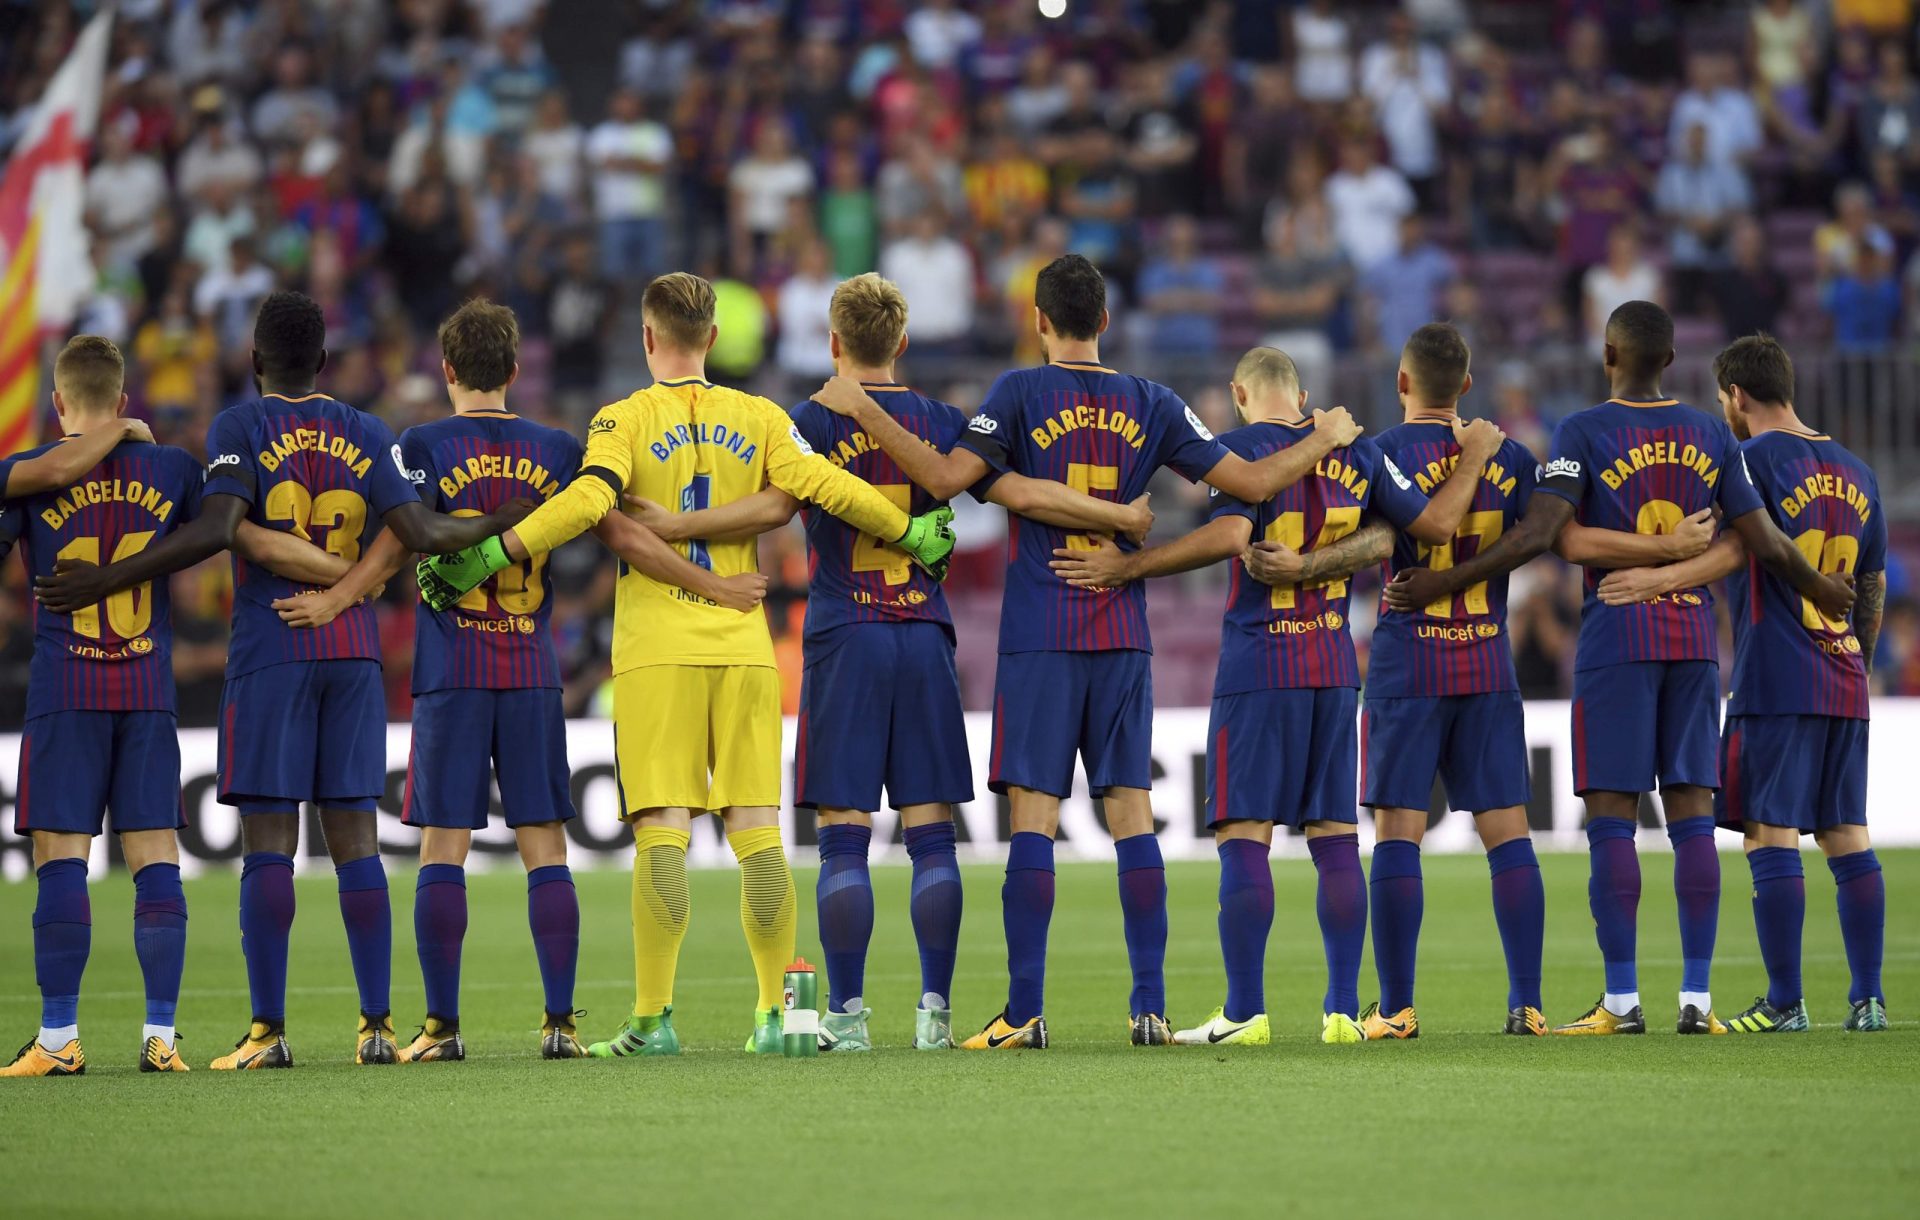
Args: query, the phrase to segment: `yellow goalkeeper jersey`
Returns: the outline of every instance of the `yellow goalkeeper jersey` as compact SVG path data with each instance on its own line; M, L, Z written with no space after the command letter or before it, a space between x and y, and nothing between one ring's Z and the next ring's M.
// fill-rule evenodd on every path
M772 401L695 378L660 382L601 409L590 423L580 475L513 530L531 553L547 552L589 528L618 506L622 490L684 512L728 503L773 485L881 538L897 538L907 529L908 516L884 495L811 451L784 410ZM617 585L612 665L615 673L652 665L775 665L772 644L763 610L741 614L623 566ZM757 569L757 542L752 539L709 542L695 539L675 545L692 562L725 577Z

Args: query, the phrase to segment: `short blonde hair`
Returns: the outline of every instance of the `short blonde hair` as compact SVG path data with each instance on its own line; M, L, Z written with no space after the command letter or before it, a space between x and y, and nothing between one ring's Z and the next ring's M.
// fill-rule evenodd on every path
M1285 352L1273 347L1261 346L1251 349L1241 357L1234 370L1233 382L1251 387L1270 388L1292 393L1300 390L1299 378L1295 362Z
M123 390L125 365L121 351L113 342L103 336L84 334L72 337L57 356L54 368L55 386L71 405L84 408L116 406Z
M674 272L657 277L649 283L642 296L642 317L653 328L657 342L679 350L697 352L706 349L714 322L716 304L713 286L705 279L687 272Z
M884 366L894 360L906 331L908 310L904 295L894 283L871 271L844 281L834 290L830 307L830 325L848 357L857 364L868 367Z

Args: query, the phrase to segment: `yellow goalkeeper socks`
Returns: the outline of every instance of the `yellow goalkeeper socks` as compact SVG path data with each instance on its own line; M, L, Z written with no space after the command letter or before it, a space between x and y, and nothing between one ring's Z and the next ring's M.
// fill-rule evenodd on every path
M782 1007L785 968L793 959L796 942L796 900L793 880L777 827L761 827L730 833L727 837L741 869L741 923L754 962L759 994L756 1010Z
M677 958L689 923L689 895L686 859L689 841L689 832L665 827L636 828L632 912L636 982L636 1015L655 1015L672 1003Z

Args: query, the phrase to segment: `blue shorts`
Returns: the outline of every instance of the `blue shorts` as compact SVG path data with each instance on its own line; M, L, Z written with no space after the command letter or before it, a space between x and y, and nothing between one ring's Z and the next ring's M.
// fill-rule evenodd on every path
M407 825L479 830L487 826L495 777L507 824L512 827L568 820L576 815L571 796L562 693L557 687L495 690L461 688L426 692L415 697L402 821Z
M1370 807L1428 810L1436 776L1443 778L1449 807L1477 813L1528 804L1531 794L1523 705L1517 690L1452 696L1371 698L1364 703L1361 759L1362 803Z
M1099 797L1108 787L1151 789L1152 682L1149 653L1137 650L1010 652L1000 655L996 681L989 788L1000 795L1015 786L1063 797L1070 793L1076 752L1082 760L1092 794Z
M1647 661L1575 671L1572 713L1575 794L1597 791L1644 793L1679 785L1719 787L1720 688L1718 663L1712 661Z
M1718 825L1740 831L1746 823L1792 828L1805 835L1840 825L1866 825L1869 720L1813 715L1755 715L1729 717L1722 743L1723 786L1716 796L1715 813Z
M113 831L174 830L186 824L180 786L181 760L175 714L162 711L67 710L46 714L27 721L22 732L17 786L15 832L24 836L32 831L96 835L102 832L105 812L110 808Z
M386 709L380 663L362 658L283 663L229 679L223 688L219 736L220 802L238 806L241 813L290 813L308 800L335 810L372 811L386 784Z
M1230 820L1270 821L1296 828L1313 821L1356 824L1357 690L1343 687L1272 689L1214 696L1208 730L1206 806L1209 826Z
M883 789L891 807L936 803L960 804L973 799L974 790L952 639L944 625L927 621L848 624L821 641L807 643L797 727L796 772L797 806L878 811Z

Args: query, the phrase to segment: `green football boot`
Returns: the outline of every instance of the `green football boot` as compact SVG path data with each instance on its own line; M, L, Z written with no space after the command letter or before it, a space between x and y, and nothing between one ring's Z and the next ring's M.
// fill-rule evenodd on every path
M1754 1004L1725 1023L1729 1031L1736 1034L1751 1034L1809 1032L1810 1024L1804 1000L1799 1000L1783 1009L1774 1007L1764 996L1757 996Z
M850 1013L825 1012L821 1015L818 1042L821 1053L864 1052L872 1049L868 1025L871 1010L863 1007L858 1012Z
M1846 1032L1880 1032L1888 1029L1888 1019L1882 1000L1878 997L1868 997L1854 1004L1842 1025Z
M769 1008L765 1010L756 1010L754 1014L754 1027L743 1048L748 1053L770 1055L783 1055L782 1012L780 1008Z
M607 1058L679 1055L680 1043L671 1021L672 1007L668 1006L657 1014L631 1016L618 1034L609 1041L592 1043L587 1049L588 1057Z
M931 993L923 997L922 1006L916 1009L913 1047L917 1050L953 1050L950 1008L946 1007L943 999ZM929 998L935 1002L931 1007L926 1004Z

